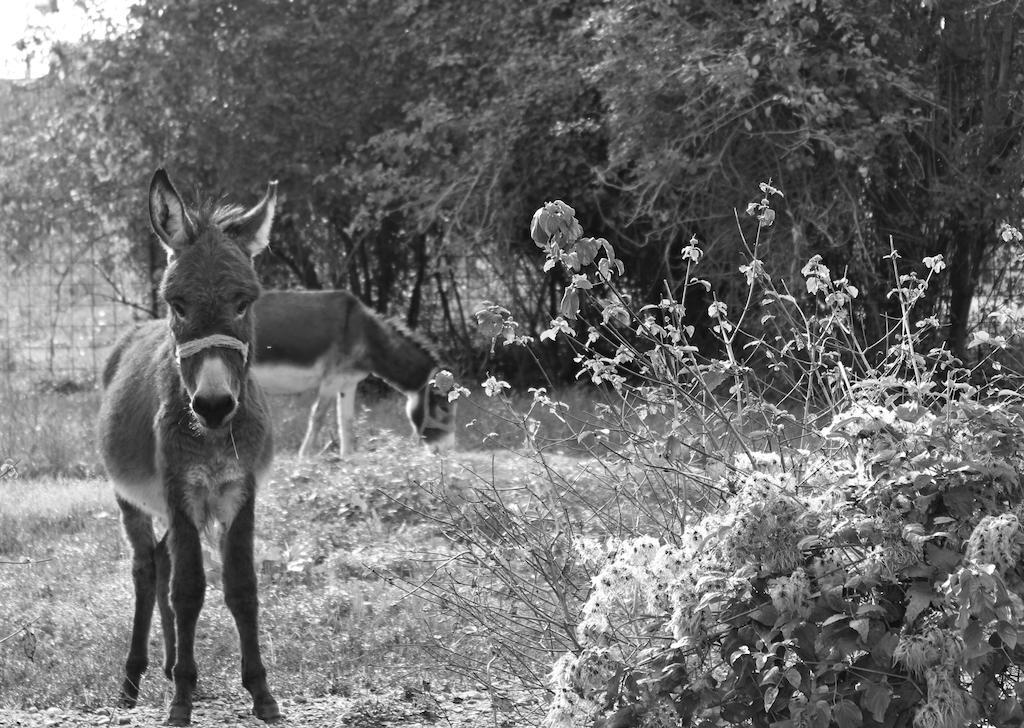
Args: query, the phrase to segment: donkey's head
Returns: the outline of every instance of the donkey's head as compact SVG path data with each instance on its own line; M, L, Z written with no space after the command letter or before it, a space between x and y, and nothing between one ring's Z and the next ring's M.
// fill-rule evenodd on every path
M443 452L453 447L455 438L456 403L430 381L414 393L407 393L406 412L416 436L431 449Z
M156 171L150 186L149 201L151 222L155 232L168 253L169 261L161 284L161 294L167 304L181 379L197 422L202 428L215 429L226 426L235 414L246 379L252 351L253 327L252 304L260 296L260 287L251 259L267 246L276 202L276 182L271 182L263 199L250 209L207 204L196 210L187 209L163 169Z

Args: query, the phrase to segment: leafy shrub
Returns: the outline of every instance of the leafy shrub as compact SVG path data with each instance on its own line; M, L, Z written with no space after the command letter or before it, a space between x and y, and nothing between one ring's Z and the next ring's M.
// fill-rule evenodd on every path
M808 452L797 471L746 471L726 505L695 522L681 540L628 539L607 550L578 629L584 651L556 666L552 680L559 691L549 722L557 724L569 705L593 718L611 709L610 725L665 725L663 704L693 725L743 724L791 726L964 725L981 718L998 725L1017 725L1024 714L1016 694L1024 587L1019 573L1022 459L1019 444L1024 418L1002 401L981 407L959 398L931 411L909 405L854 407L825 430L844 444L827 456ZM615 650L599 687L578 678L579 666L594 649Z
M544 725L651 726L693 725L820 726L1019 724L1024 715L1019 696L1024 583L1017 569L1024 540L1021 489L1024 406L1007 372L981 378L987 357L969 371L943 347L927 347L939 321L915 316L915 306L944 267L941 255L926 258L919 270L908 270L891 249L894 318L884 341L860 342L854 305L860 291L814 256L801 270L800 292L769 276L758 256L777 190L762 184L762 196L746 210L758 222L754 239L740 238L750 257L741 269L747 293L742 309L734 313L696 273L703 253L694 239L678 253L686 271L684 288L636 311L614 281L623 270L609 242L585 237L569 205L548 202L534 217L530 234L547 255L546 268L566 271L561 314L539 338L563 340L574 349L580 373L608 396L596 411L605 421L576 429L576 441L596 458L589 478L567 477L549 466L530 511L495 502L507 538L528 557L516 562L495 557L501 540L477 530L466 533L470 555L461 562L476 584L499 585L505 606L544 603L561 609L531 610L532 634L562 634L543 643L549 650L565 644L547 679L553 696ZM506 344L533 344L501 305L487 301L476 314L485 333ZM704 291L716 347L699 346L690 288ZM475 600L462 592L455 604L489 626L500 621L499 600ZM570 422L572 416L545 391L536 390L533 402ZM539 433L526 431L535 461L547 462ZM1005 342L979 333L970 345L984 352ZM483 388L495 398L504 399L505 384L490 377ZM528 524L546 521L548 540L529 536ZM499 628L493 666L508 646ZM584 505L581 512L565 508L566 497ZM521 637L510 652L523 655ZM658 497L667 484L673 497ZM517 669L507 660L505 677Z

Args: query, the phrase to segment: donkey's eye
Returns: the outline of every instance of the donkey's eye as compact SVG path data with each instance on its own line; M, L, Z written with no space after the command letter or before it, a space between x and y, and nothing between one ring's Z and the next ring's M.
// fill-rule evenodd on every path
M237 304L236 311L236 315L240 317L244 315L248 310L251 302L246 301L242 301Z
M169 300L168 303L169 307L176 316L184 318L186 314L185 308L181 302L177 300Z

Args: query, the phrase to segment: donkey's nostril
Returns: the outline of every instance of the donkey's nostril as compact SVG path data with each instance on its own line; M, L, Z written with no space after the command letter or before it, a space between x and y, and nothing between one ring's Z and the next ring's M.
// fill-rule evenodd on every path
M192 401L192 408L195 413L200 416L207 427L216 428L222 426L233 413L236 407L236 401L232 396L225 394L219 395L198 395Z

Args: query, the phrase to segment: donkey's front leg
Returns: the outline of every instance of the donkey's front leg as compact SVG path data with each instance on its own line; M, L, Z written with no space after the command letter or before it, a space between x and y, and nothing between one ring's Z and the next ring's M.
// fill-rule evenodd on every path
M258 636L258 607L257 584L253 553L255 484L251 474L244 486L246 493L244 501L223 537L222 546L223 579L225 602L234 617L240 641L242 682L253 698L253 712L260 720L270 723L283 719L278 706L269 689L266 678L266 671L261 658Z
M175 631L177 639L176 652L172 673L175 689L166 725L183 726L191 723L192 699L197 679L197 670L194 655L194 644L196 624L204 601L206 585L199 532L189 516L176 508L172 513L168 541L171 571L170 578L170 602L174 615Z
M168 680L173 680L172 671L176 656L175 618L170 603L170 577L171 569L167 533L156 546L154 554L156 569L156 586L157 604L160 611L164 646L164 674Z
M306 431L298 453L299 459L305 459L310 453L315 446L317 437L322 427L330 402L330 397L319 393L316 399L311 406L308 418Z
M122 514L122 521L126 536L132 548L132 573L135 591L135 606L131 642L125 665L125 677L121 688L120 703L121 707L134 708L137 702L141 677L148 666L148 643L156 591L155 540L153 530L152 519L127 501L117 498Z
M356 452L355 423L355 399L357 390L358 380L345 382L336 397L337 422L340 454L344 457L351 455Z

